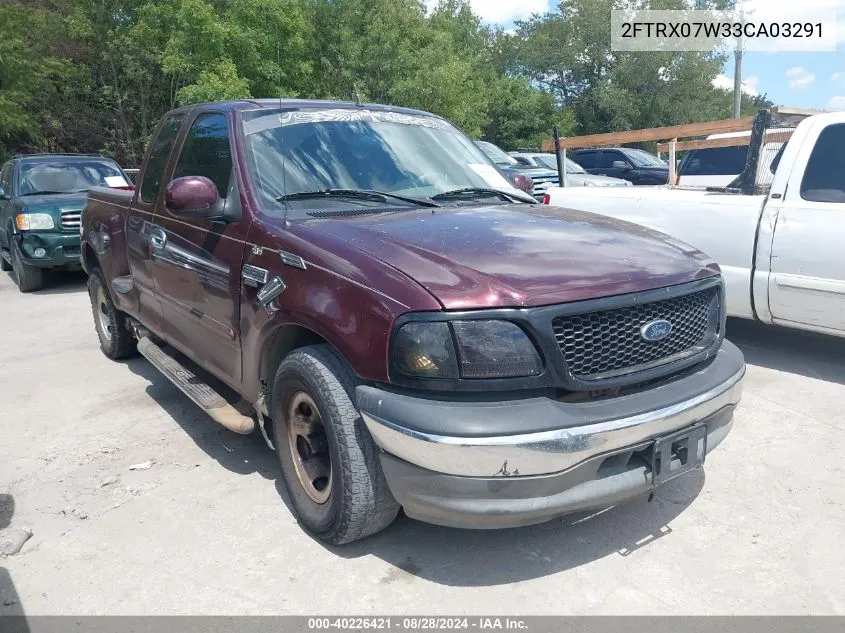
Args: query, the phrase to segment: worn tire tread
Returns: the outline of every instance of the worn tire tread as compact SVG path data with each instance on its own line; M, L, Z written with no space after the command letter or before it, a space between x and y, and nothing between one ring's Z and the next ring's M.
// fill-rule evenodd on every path
M92 309L92 314L94 321L94 328L100 342L101 351L109 358L115 360L120 360L134 356L137 352L137 342L130 328L127 315L115 307L110 294L102 271L98 268L94 268L88 278L88 291ZM109 307L109 327L112 335L110 341L106 342L100 334L98 326L99 320L96 296L98 287L103 287L106 302Z
M311 376L320 387L329 410L322 413L327 431L333 433L340 457L343 484L340 519L329 533L319 535L321 539L333 544L345 544L379 532L393 522L400 508L389 489L381 468L377 448L353 402L357 380L348 366L329 345L321 344L296 349L282 362L277 373L277 381L291 370ZM326 419L338 422L326 424Z
M11 246L10 257L12 261L13 274L17 283L20 293L27 293L32 292L42 288L44 284L44 274L42 269L25 264L20 256L20 250L16 242L12 239Z

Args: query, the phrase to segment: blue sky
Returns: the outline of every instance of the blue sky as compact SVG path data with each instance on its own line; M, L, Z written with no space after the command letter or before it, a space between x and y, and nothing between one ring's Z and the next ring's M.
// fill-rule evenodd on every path
M845 0L803 0L792 6L804 9L821 6L836 6L838 19L837 30L838 50L833 52L780 52L774 53L751 51L745 53L743 63L744 90L752 94L765 93L777 105L835 110L845 110ZM536 13L544 13L555 9L557 0L470 0L473 10L487 23L511 27L514 21L527 18ZM715 83L721 87L732 89L734 64L732 56L724 70ZM755 0L762 3L779 3L785 0ZM430 4L436 4L436 0L425 0Z

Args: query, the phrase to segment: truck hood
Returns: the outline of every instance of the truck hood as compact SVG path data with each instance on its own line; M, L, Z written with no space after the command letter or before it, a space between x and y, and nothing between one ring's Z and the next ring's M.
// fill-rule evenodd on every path
M534 177L557 177L557 171L541 166L533 166L517 164L518 165L504 164L498 164L498 166L502 171L521 174Z
M629 181L622 179L611 177L598 175L594 175L586 173L569 173L567 176L567 184L571 186L585 186L585 183L593 183L598 186L607 187L614 187L618 186L625 187L630 186Z
M447 309L536 306L582 300L652 289L716 275L720 272L715 262L698 251L667 236L636 225L588 213L540 205L501 205L478 207L457 207L311 220L305 221L310 228L324 232L389 264L423 286Z
M61 209L70 210L77 210L81 211L85 203L87 192L80 192L78 193L54 194L33 195L19 196L17 202L19 208L26 208L31 211L48 211Z

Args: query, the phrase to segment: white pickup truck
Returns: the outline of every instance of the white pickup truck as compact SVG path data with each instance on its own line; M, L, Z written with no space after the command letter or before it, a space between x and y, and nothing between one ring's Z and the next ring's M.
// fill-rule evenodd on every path
M845 111L815 115L801 121L772 164L774 178L768 192L749 196L737 192L650 188L548 188L545 203L627 220L666 233L712 256L720 264L727 287L727 314L802 329L845 336Z

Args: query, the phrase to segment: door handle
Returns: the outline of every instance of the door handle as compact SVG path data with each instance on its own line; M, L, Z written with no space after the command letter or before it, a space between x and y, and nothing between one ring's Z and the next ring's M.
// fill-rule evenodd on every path
M165 248L167 240L166 233L161 229L156 227L151 229L149 233L149 240L152 247L157 250L162 250Z

